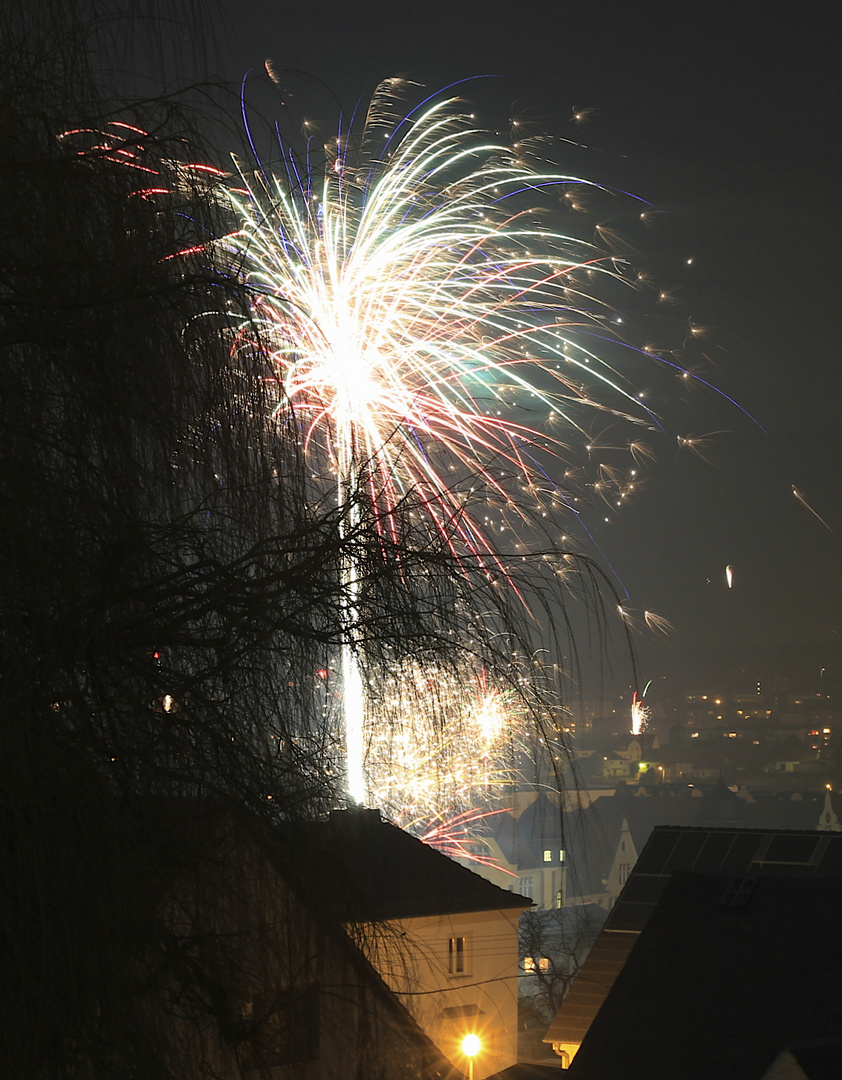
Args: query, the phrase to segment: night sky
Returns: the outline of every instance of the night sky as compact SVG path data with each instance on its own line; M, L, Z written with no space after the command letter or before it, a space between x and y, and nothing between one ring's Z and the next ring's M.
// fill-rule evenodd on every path
M708 685L728 666L746 676L790 666L797 677L815 684L820 665L838 674L840 655L840 427L837 415L842 389L836 328L841 232L837 181L840 96L834 44L838 35L830 9L805 8L806 22L791 7L779 16L760 6L519 2L503 6L469 0L419 3L295 4L254 0L221 0L229 27L216 36L216 68L233 82L271 57L275 70L311 75L313 107L300 105L331 129L335 121L325 83L348 112L384 77L403 73L433 90L469 76L498 76L460 88L484 120L516 114L557 136L585 144L557 152L558 166L635 193L664 211L640 245L665 288L677 290L669 318L706 326L707 377L757 419L757 425L712 393L695 396L691 433L719 432L706 445L704 462L664 439L647 487L634 506L603 528L592 518L601 556L615 568L636 607L663 614L675 627L668 639L639 638L640 677ZM829 529L792 494L795 485ZM586 125L573 123L574 110L590 109ZM725 565L734 566L734 589L725 585ZM657 407L670 428L670 402ZM290 82L305 89L309 79L290 75Z

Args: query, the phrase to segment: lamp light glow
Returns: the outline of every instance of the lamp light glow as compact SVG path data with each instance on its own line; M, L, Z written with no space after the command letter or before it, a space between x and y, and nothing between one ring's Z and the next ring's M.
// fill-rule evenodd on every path
M461 1045L462 1053L469 1058L475 1057L481 1051L481 1040L476 1034L471 1033L464 1036Z

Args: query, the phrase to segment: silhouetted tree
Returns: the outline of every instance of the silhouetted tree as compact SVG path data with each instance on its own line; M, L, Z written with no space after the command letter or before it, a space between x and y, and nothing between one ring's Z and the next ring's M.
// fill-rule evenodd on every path
M528 910L521 915L519 926L519 946L522 975L519 994L522 1004L530 1005L545 1026L551 1022L580 969L606 917L606 913L594 904L547 910Z
M310 496L296 423L272 422L271 375L256 349L250 366L231 365L232 334L250 315L249 293L213 257L212 239L229 225L211 179L183 167L192 155L193 122L169 99L111 107L91 72L90 50L113 25L96 6L22 1L7 6L0 28L4 65L0 73L0 389L4 419L0 431L0 700L3 712L0 763L0 960L6 995L0 1056L5 1074L23 1078L205 1076L213 1067L175 1037L183 1021L231 1032L231 1003L221 989L225 973L242 965L244 922L235 920L237 851L184 807L210 806L264 843L267 824L318 817L336 803L339 766L332 701L318 673L330 668L345 632L361 644L371 685L408 657L489 666L517 687L550 623L532 619L482 567L452 561L445 542L420 544L398 524L385 542L366 497L365 469L348 508ZM340 621L340 562L350 557L361 578L357 626ZM537 581L536 606L552 614L556 596ZM554 723L538 692L529 699L539 725ZM225 887L198 889L214 868ZM187 918L178 895L196 898Z

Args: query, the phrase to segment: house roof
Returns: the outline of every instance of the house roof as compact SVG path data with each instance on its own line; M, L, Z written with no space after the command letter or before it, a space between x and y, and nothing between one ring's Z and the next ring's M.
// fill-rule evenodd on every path
M426 1080L467 1080L464 1072L453 1065L369 959L314 889L303 854L306 825L272 822L253 814L245 805L220 799L187 797L149 800L145 813L160 826L166 823L176 845L186 838L201 839L207 847L183 849L201 853L203 867L198 907L190 889L182 895L183 880L159 881L169 903L184 901L190 910L190 933L204 928L213 936L228 937L234 952L214 952L213 976L218 990L236 1002L244 993L260 993L260 987L273 987L269 997L281 1001L284 993L310 990L315 982L328 985L332 1001L342 1003L340 1016L360 1034L355 1044L348 1031L327 1024L324 1049L327 1054L346 1053L349 1072L366 1071L367 1056L378 1053L390 1063L391 1075L417 1075ZM243 1061L253 1052L258 1060L262 1051L249 1037L242 1040ZM254 1066L243 1073L249 1076L275 1075L275 1068ZM217 1018L224 1043L231 1039L223 1030L222 1019Z
M638 932L642 930L673 873L686 870L755 877L771 874L803 877L842 878L842 834L813 831L709 828L678 828L667 826L655 828L606 923L606 930Z
M532 905L530 900L518 894L504 890L455 862L399 828L381 819L379 811L354 808L332 813L328 820L309 827L306 838L310 858L321 889L333 908L344 921L371 921L497 910L521 910Z
M842 833L726 828L694 828L663 826L654 829L582 968L543 1039L547 1042L581 1043L615 980L623 969L640 932L645 928L674 872L691 871L712 873L738 877L760 877L774 874L792 877L842 879Z
M842 1036L842 984L837 971L842 952L842 925L838 917L842 900L842 880L813 877L768 877L748 878L679 872L673 875L599 1011L569 1069L571 1080L623 1080L638 1076L653 1080L696 1080L716 1075L719 1080L759 1080L782 1047L802 1039L827 1039Z

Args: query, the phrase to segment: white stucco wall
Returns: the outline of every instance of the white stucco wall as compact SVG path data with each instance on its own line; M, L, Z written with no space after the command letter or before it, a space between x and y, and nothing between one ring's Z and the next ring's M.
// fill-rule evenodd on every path
M434 1042L455 1065L467 1071L467 1063L459 1048L465 1034L476 1033L484 1046L474 1063L474 1076L479 1080L516 1063L517 1055L518 908L505 911L491 911L417 918L393 922L379 932L377 949L367 949L369 959ZM465 971L457 973L449 971L449 941L458 938L465 938Z

